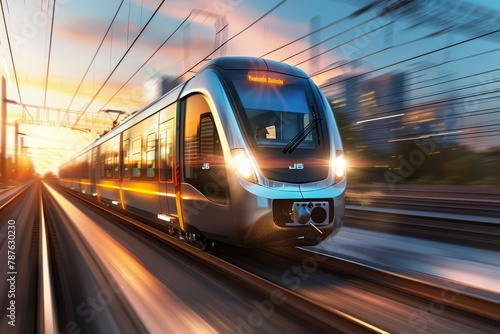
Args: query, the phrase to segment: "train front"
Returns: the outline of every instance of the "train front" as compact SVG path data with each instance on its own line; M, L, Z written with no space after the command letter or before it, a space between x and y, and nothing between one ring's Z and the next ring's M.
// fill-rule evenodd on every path
M238 124L244 139L231 150L233 168L239 185L231 185L231 216L238 227L236 232L241 244L245 246L259 246L284 242L289 245L308 245L317 244L333 233L337 233L344 221L344 195L346 184L344 161L341 140L331 108L322 93L304 72L294 67L277 62L254 58L246 64L243 60L225 67L222 62L217 71L225 83L230 95ZM233 133L236 129L227 129Z

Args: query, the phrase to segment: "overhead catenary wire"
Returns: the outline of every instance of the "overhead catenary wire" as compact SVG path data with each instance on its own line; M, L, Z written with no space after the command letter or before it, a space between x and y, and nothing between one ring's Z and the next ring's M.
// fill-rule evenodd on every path
M278 4L274 6L269 10L249 25L233 36L227 40L222 43L211 52L198 62L179 76L174 80L177 80L181 78L185 75L189 73L194 69L196 68L202 63L206 61L216 52L232 40L239 36L256 24L272 12L284 4L287 0L281 0Z
M437 78L433 78L412 83L412 88L406 89L402 92L389 93L389 95L405 94L410 92L414 93L441 85L450 84L472 78L476 76L490 76L486 82L467 83L458 87L451 88L431 93L415 95L411 98L403 97L398 101L393 101L382 105L378 104L372 107L364 107L363 110L367 112L378 109L384 111L374 114L370 113L370 117L380 116L382 114L391 114L397 111L402 111L392 108L388 109L383 107L393 104L404 102L406 103L412 100L423 100L431 98L439 98L440 96L453 95L453 98L446 97L442 103L472 103L476 104L481 103L490 103L499 99L497 90L481 90L481 87L487 85L494 85L500 81L492 79L491 74L498 70L492 70L482 71L456 78L443 80L435 82ZM452 44L446 47L437 49L413 58L406 59L397 63L392 63L374 70L353 75L356 77L366 76L382 69L385 69L405 61L411 60L434 53L481 38L492 35L499 32L497 30L478 35L464 41ZM488 108L478 109L474 112L462 113L458 115L439 115L436 120L443 119L450 120L467 116L476 116L491 115L498 112L498 108ZM404 73L406 74L422 72L424 70L466 59L498 51L498 49L477 53L456 59L447 61L414 71ZM354 62L368 58L384 51L388 51L392 47L379 50L372 53L356 59L351 62ZM321 86L323 88L337 84L354 77L352 76L347 76ZM381 129L390 130L391 126L388 121L382 125L369 128L378 130L382 134ZM476 90L475 94L463 94L455 96L459 92L471 91ZM437 103L435 100L424 104L431 106ZM486 128L495 125L487 124L483 126ZM406 45L416 41L416 40L403 43ZM293 54L296 55L304 52L304 50ZM356 109L349 109L350 112L356 112ZM382 99L389 96L382 97L376 96ZM426 82L434 82L430 84L426 84ZM497 129L491 131L497 133ZM382 142L387 139L381 138ZM366 34L373 32L369 30ZM345 62L342 66L346 66ZM458 132L455 136L459 136ZM402 44L393 47L398 47ZM290 59L292 56L285 59Z
M453 47L467 43L471 41L495 34L500 32L500 29L495 29L495 30L458 42L429 51L421 53L417 55L382 66L372 70L369 70L355 76L363 76L389 68L398 65L439 52L446 50ZM372 53L368 55L352 60L341 65L323 70L310 74L311 77L319 76L320 75L331 71L347 64L352 63L373 55L378 54L389 49L407 45L412 42L406 42L399 45L384 48L378 51ZM329 85L323 85L322 88L323 88Z
M471 103L483 103L492 102L499 99L495 96L483 97L478 100L477 97L483 95L490 95L500 92L496 89L483 91L478 93L461 95L452 97L448 97L441 103L458 103L462 102ZM486 83L482 82L466 85L460 87L440 91L425 95L418 95L411 98L406 97L399 102L404 102L442 96L448 94L452 94L462 90L470 90L474 88L477 90L486 84L491 85L500 81L489 79ZM413 59L459 45L487 36L497 33L500 30L495 30L441 48L407 59L368 71L349 77L361 77L404 62ZM493 114L499 110L495 108L487 108L484 110L478 110L474 113L462 114L452 116L450 115L442 115L437 118L442 119L451 120L455 118L461 118L467 116L474 117ZM490 70L472 74L459 78L442 81L431 85L422 86L406 90L406 92L414 91L469 78L480 75L490 74L497 70ZM385 111L381 113L371 114L370 117L380 116L382 114L390 114L403 111L399 109L383 109L381 105L378 105L372 109L381 109ZM391 124L388 122L381 126L370 127L370 130L388 134L387 130L391 130ZM335 82L322 85L323 88L337 84L348 79L344 78ZM461 58L464 59L496 51L491 49L490 51L484 52ZM431 101L423 104L430 106L434 105L437 101ZM378 140L386 141L383 136ZM391 104L397 103L397 100L389 103ZM493 125L486 125L483 127L488 127ZM472 101L471 98L477 98ZM369 108L364 111L369 111L370 107ZM497 129L492 132L498 132ZM463 135L466 133L459 132ZM385 49L380 51L387 51ZM457 136L460 134L454 134Z
M310 32L295 39L282 45L267 52L261 55L262 58L283 49L304 39L315 34L332 27L347 20L358 16L373 6L366 6L366 8L359 9L354 11L350 14L340 19L331 22L325 25ZM373 20L373 16L371 18L360 23L355 26L345 29L334 36L330 38L324 39L323 41L319 42L312 46L304 49L291 56L281 60L282 62L287 60L292 57L325 43L325 42L329 41L334 37L344 34L347 32L357 28ZM411 7L415 5L413 3L408 10L411 10Z
M438 97L441 95L447 95L461 91L474 88L478 89L484 85L484 83L475 83L467 86L463 86L435 92L424 95L417 95L413 97L407 97L401 96L399 100L392 101L387 103L377 104L377 106L363 108L368 111L382 107L386 107L403 102L410 102L414 100L420 100L431 97ZM403 90L399 93L394 93L387 95L379 96L380 99L387 99L397 95L402 95L419 90L441 85L465 79L498 71L500 70L489 70L454 79L444 81L424 86ZM464 94L465 95L457 95L453 96L453 99L446 99L446 103L452 102L456 100L462 100L470 97ZM379 116L382 116L386 114L391 114L398 109L389 109L374 115ZM497 90L484 91L483 94L490 94L500 92ZM500 79L488 81L489 85L497 83L500 83ZM350 108L349 112L358 112L362 109ZM354 121L363 119L364 118L356 119L355 117ZM374 114L370 114L371 118Z
M55 17L56 1L57 0L53 0L52 14L51 21L49 36L49 43L48 50L47 63L45 76L44 93L44 99L43 106L45 107L46 105L48 86L50 70L51 61L52 47L53 34ZM50 1L48 1L48 5L46 6L50 6Z
M87 75L95 61L96 58L113 25L115 21L124 2L124 0L121 0L121 1L108 27L95 52L88 66L73 95L67 108L70 109L73 102L83 83Z
M304 35L284 44L261 55L260 57L263 58L269 55L289 46L303 39L313 35L321 31L340 23L348 19L351 16L346 16L346 17L333 21L326 25Z
M113 75L133 47L139 39L143 32L145 31L149 24L163 5L166 0L162 0L148 20L142 28L136 37L127 49L113 69L104 81L96 92L91 99L83 109L73 125L73 127L77 125L79 121L82 117L87 111L89 107L92 103L99 95L99 94Z
M353 18L373 8L376 4L374 3L370 5L355 11L349 15L339 20L334 21L322 27L317 29L263 54L261 57L263 57L273 53L312 35L343 21L348 18ZM393 48L405 46L419 40L423 40L431 36L427 35L419 39L407 42L397 45L385 48L364 56L342 64L336 67L329 68L325 70L310 74L312 76L317 76L324 73L338 68L370 57ZM366 24L374 19L373 15L371 19L366 20L355 26L346 29L338 33L331 37L329 37L320 42L299 51L281 60L282 61L288 60L306 51L325 43L333 38L343 34L361 25ZM464 41L458 42L444 48L435 50L431 52L438 52L444 49L453 47L473 40L490 36L498 32L498 30L490 32L487 32ZM363 34L356 37L347 42L342 43L342 45L352 41L366 36L383 27L379 25L374 25L374 29L367 31ZM315 55L298 63L294 64L296 66L300 65L304 63L320 56L338 47L338 44L337 46L328 50ZM401 15L408 12L411 12L411 6L406 5L402 10ZM399 64L401 62L397 62L386 66L375 70L375 71ZM393 20L382 26L384 27L394 22ZM412 60L416 57L405 60ZM427 53L421 56L429 55Z
M378 98L383 99L387 99L399 96L399 99L391 101L392 102L376 105L381 108L383 111L376 114L371 114L371 116L382 116L386 114L391 114L402 110L396 110L392 108L386 109L385 107L398 103L421 99L422 95L417 95L412 98L408 98L403 95L410 93L415 93L416 91L445 84L451 84L451 83L466 79L470 79L476 76L481 76L494 73L500 70L496 69L490 69L490 70L479 72L457 78L437 82L432 84L419 86L419 85L428 81L434 81L434 78L412 83L413 88L407 88L405 84L405 89L399 92L395 92L380 96ZM491 53L500 51L500 47L495 49L486 51L450 60L415 70L405 72L405 75L410 75L429 70L438 67L447 65ZM351 77L343 78L336 81L330 86L342 83ZM482 98L480 99L475 99L474 102L485 103L488 98ZM359 112L362 110L354 107L349 109L350 112ZM499 80L490 81L483 83L488 85L498 81ZM480 87L482 84L475 84L470 87ZM465 95L460 95L464 100L469 98ZM369 107L365 110L369 111L376 107ZM354 118L353 121L361 120L364 118ZM451 93L448 91L444 91L441 93L446 94Z
M184 19L164 41L150 56L146 61L144 61L142 65L125 81L122 85L108 100L102 108L105 108L109 102L113 100L115 97L132 79L161 49L175 34L190 18L192 14L192 10L189 15Z
M216 52L223 47L229 42L237 37L246 31L272 12L285 3L288 0L281 0L280 2L258 18L249 25L233 36L227 40L222 43L199 61L176 78L173 81L179 80L180 79L197 67L202 63L208 59ZM126 81L111 98L107 101L105 105L107 105L126 85L150 60L171 38L187 21L193 13L190 13L173 32L167 38L151 55ZM219 30L222 30L226 27L223 27Z
M4 9L3 4L4 3L0 0L0 9L1 7L3 21L8 45L9 53L13 69L18 96L19 102L22 106L23 100L21 94L17 72L12 50L11 40L7 26Z

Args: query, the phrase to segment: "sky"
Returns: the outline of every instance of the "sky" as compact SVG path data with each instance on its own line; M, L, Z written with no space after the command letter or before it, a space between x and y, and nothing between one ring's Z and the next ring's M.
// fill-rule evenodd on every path
M319 84L330 78L347 73L369 71L469 38L481 33L473 28L462 32L426 38L422 37L440 30L433 24L411 27L416 17L405 13L391 14L381 17L376 16L376 9L355 15L350 15L372 1L366 0L290 0L286 1L276 0L122 0L57 0L27 0L23 1L1 0L3 13L0 34L2 65L1 72L7 83L8 119L8 155L13 154L14 130L13 123L19 120L19 132L24 134L25 151L35 164L38 172L57 171L57 167L75 152L94 140L103 129L110 126L117 115L102 113L104 109L120 110L129 114L147 104L155 95L154 81L161 76L187 78L206 63L204 59L224 55L262 56L296 65L310 74L327 69L333 69L312 78ZM387 68L387 71L412 69L426 63L440 63L472 54L490 51L498 47L499 38L498 34L478 41ZM490 53L436 68L434 72L425 74L434 78L451 73L454 77L471 76L497 68L498 53ZM438 8L441 1L455 4L445 10L460 24L470 22L476 8L486 9L493 18L500 10L500 3L486 0L464 1L435 0L422 2L430 14ZM500 77L499 72L490 72L482 77L474 77L475 81L497 89L495 81ZM334 23L317 34L292 42L315 29ZM490 26L487 15L480 26ZM308 49L312 45L324 40L320 46ZM216 50L222 41L227 42Z

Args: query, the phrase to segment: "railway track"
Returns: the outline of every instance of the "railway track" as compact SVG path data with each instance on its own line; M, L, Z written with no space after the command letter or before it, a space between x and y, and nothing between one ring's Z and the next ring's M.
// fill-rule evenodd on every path
M0 193L0 212L7 208L9 204L14 202L21 196L33 185L33 181L29 181L27 182L22 184L18 186L12 187L5 189L1 192Z
M418 186L398 186L392 191L383 187L367 186L365 187L352 187L346 195L346 226L368 230L383 231L389 231L396 234L419 237L444 242L449 242L495 250L500 249L500 187L464 187Z
M51 328L51 296L43 293L44 287L48 283L47 279L46 253L44 253L44 234L43 215L41 207L40 187L37 182L29 182L1 193L0 218L0 247L2 259L1 264L2 275L8 284L0 284L0 304L6 311L0 320L0 333L33 333L43 331L44 328Z
M453 214L458 219L466 220L477 219L484 221L495 222L500 223L500 187L449 186L396 186L390 187L365 185L367 186L353 186L349 187L346 193L346 203L351 205L397 209L402 209L434 214L438 213Z
M266 312L271 313L279 309L296 317L312 331L370 332L390 332L403 329L412 332L425 328L430 331L445 327L456 332L468 332L477 327L486 332L500 326L500 319L496 311L500 306L496 301L477 296L470 287L461 286L455 282L444 281L426 282L412 279L323 254L315 254L303 249L289 250L277 253L266 250L246 250L223 246L216 251L214 256L200 252L192 246L177 240L149 225L126 216L119 215L121 220L167 244L172 245L181 252L192 258L196 265L218 271L222 276L253 290L255 311L260 313L263 320ZM354 282L361 294L370 294L374 291L380 292L370 297L370 304L361 305L355 302L349 308L329 301L323 297L334 299L340 296L323 290L331 284L331 274L336 282ZM377 311L377 307L391 309L394 302L403 304L401 314L381 317L384 312ZM372 298L385 300L385 296L391 296L388 305L380 307ZM272 297L281 296L287 303L278 303ZM316 276L320 277L318 282L310 284L315 280L309 277ZM324 292L324 296L314 291L319 287ZM350 300L344 294L338 300ZM238 324L249 324L242 321Z
M495 332L500 324L500 318L498 311L500 298L457 282L436 277L432 280L417 279L383 270L343 258L333 257L327 253L313 252L306 248L291 250L274 250L272 254L265 250L252 250L252 259L245 253L238 257L234 256L235 251L231 250L229 255L219 255L227 260L260 276L286 286L323 304L339 308L345 312L361 318L388 332L404 332L409 333L432 332L470 333L475 331L483 333ZM347 292L343 285L353 286Z
M252 332L258 328L268 330L266 324L268 320L278 313L292 323L292 328L300 328L308 332L380 333L384 333L385 331L337 309L323 305L309 298L249 272L241 268L208 253L203 253L191 245L180 241L164 232L152 227L143 221L140 221L129 216L103 207L96 203L67 190L59 188L63 191L82 200L103 214L115 220L119 219L119 224L126 224L135 231L139 231L153 237L161 242L163 248L166 244L189 259L190 263L196 266L214 272L219 276L237 286L240 291L245 291L253 297L250 307L251 312L246 316L235 317L233 327L228 328L230 332Z
M223 245L217 248L214 254L203 253L191 245L178 240L148 223L107 208L71 191L62 193L62 189L35 184L20 192L9 204L0 207L0 216L5 217L14 214L19 230L23 224L22 244L28 246L22 261L29 268L30 275L23 275L27 295L18 296L22 325L16 328L21 333L49 331L99 331L146 332L158 327L146 320L156 316L156 325L161 324L165 316L185 330L194 332L194 328L184 328L177 316L164 311L189 301L192 314L198 327L219 332L238 332L245 333L290 330L308 332L343 332L362 333L444 331L461 333L491 332L500 327L498 299L489 298L470 287L439 279L428 281L413 279L324 254L312 253L308 249L278 250L246 250ZM175 289L180 299L169 306L161 304L161 300L174 298L163 290L172 279L168 274L173 268L184 267L188 270L197 270L188 277L208 277L201 283L212 295L199 294L195 298L189 290L196 290L197 282L186 282L185 288ZM116 240L112 244L118 249L113 252L103 246L107 241L90 225L90 221L99 221L117 234L127 233L130 239L119 244ZM131 250L138 247L137 238L147 247L135 253L138 257L147 252L160 253L147 267L148 257L134 260L134 256L125 255L114 257L124 245ZM141 283L148 282L146 290L128 291L138 288L123 279L127 275L126 268L130 266L138 268L142 265ZM157 262L172 256L176 264L171 267L165 263L161 265L163 272L155 275ZM71 207L83 198L86 218ZM85 224L85 219L89 220L86 237L75 221ZM146 308L140 306L145 300L149 301ZM2 331L11 329L2 323ZM29 202L31 210L23 210ZM119 286L118 292L112 289Z
M451 217L431 217L419 214L419 212L379 210L373 208L357 207L346 205L346 226L367 230L371 230L383 232L389 231L394 234L416 237L443 242L447 242L494 250L500 250L500 224L487 222L458 220Z

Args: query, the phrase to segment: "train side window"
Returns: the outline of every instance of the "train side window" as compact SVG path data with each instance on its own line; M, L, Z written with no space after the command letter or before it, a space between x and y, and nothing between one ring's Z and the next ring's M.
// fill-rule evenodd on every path
M95 147L91 152L91 160L89 160L89 167L90 175L91 182L95 182L95 178L97 173L97 168L99 168L98 159L97 150Z
M106 152L102 152L104 153L101 153L99 158L100 172L100 176L101 178L105 178L106 176ZM101 149L103 149L102 145L100 148Z
M91 169L91 170L97 167L98 165L98 155L97 148L93 148L91 154L91 161L89 161L90 164L92 168Z
M107 178L111 178L112 177L113 157L113 153L112 149L108 149L106 153L106 173L105 177Z
M127 139L123 141L123 178L128 179L129 177L129 139Z
M173 121L169 121L166 130L162 131L160 138L160 171L161 169L160 178L161 181L173 181L173 127L172 125Z
M201 192L210 200L219 203L228 203L229 197L226 168L218 133L211 110L203 95L197 94L187 98L185 105L185 113L183 143L184 181L190 184Z
M210 113L206 113L201 115L200 116L199 146L200 147L199 154L199 158L203 161L207 161L213 158L215 151L215 146L218 141L215 137L217 134L215 130L215 125L213 121L212 117Z
M156 133L152 133L147 136L146 164L146 176L149 178L155 177L156 163Z
M114 145L113 152L113 177L114 179L118 179L120 176L120 161L119 148L119 144L117 141Z
M139 137L133 141L132 146L132 177L136 178L140 178L141 176L142 152L142 139L143 138Z

